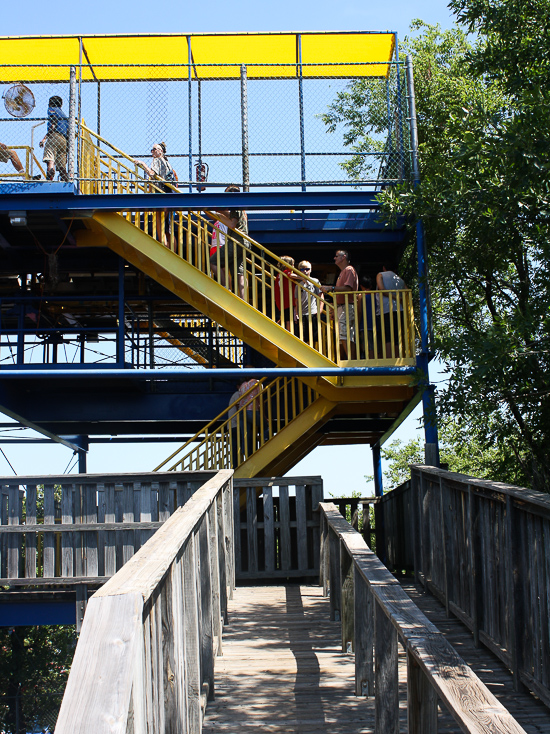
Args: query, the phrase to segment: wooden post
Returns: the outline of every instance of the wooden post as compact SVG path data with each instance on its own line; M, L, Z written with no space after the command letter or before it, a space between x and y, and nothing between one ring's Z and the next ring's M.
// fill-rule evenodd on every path
M354 576L352 559L346 549L344 544L340 541L340 575L342 588L341 597L341 640L343 652L352 653L354 650Z
M279 540L280 544L281 566L281 570L290 570L291 563L290 562L290 519L288 486L279 486L279 502L280 524L280 531Z
M198 543L200 559L200 575L199 580L200 584L201 614L201 641L202 683L208 683L208 700L214 700L214 663L212 591L211 569L208 513L206 513L199 526L198 537Z
M523 562L520 543L521 535L518 514L514 507L512 498L507 494L506 499L506 541L505 552L506 574L506 624L507 646L510 653L510 666L513 677L514 690L518 692L523 689L520 676L523 665L523 651L522 642L524 638L523 604L520 579L523 573ZM538 564L543 562L542 557L536 560ZM531 584L535 583L534 579L531 579Z
M437 734L438 728L438 712L437 695L428 678L409 650L407 656L407 704L408 734Z
M374 617L373 598L370 589L354 564L354 641L355 663L355 692L357 696L369 696L374 694L374 673L373 660L374 638Z
M333 621L340 621L341 617L341 591L340 560L340 541L338 535L329 527L330 569L330 619Z
M213 635L216 641L216 655L221 656L222 634L221 599L219 554L218 531L217 506L217 498L208 509L209 549L212 604L212 615Z
M398 666L397 633L391 622L376 602L374 615L375 619L375 734L399 734Z
M325 565L327 553L327 522L324 514L321 510L320 515L320 523L321 527L320 538L320 551L319 558L320 556L319 571L319 586L323 587L323 594L326 598L327 594L328 579L326 578Z
M440 528L442 541L440 550L443 558L444 580L444 595L446 614L448 619L450 615L449 606L449 600L450 574L448 568L449 542L448 515L448 500L447 495L442 477L440 475L439 480L439 485L440 491L439 496L440 500L439 504L440 510Z
M273 573L275 569L275 547L274 524L274 512L272 490L272 486L263 487L263 503L264 525L264 542L265 564L265 571L268 573Z
M477 513L478 503L471 485L468 484L468 537L469 587L469 591L473 629L472 628L474 643L476 648L480 646L479 634L481 619L482 602L481 569L479 562L479 556L480 548L478 544L478 530Z
M257 526L257 499L255 487L246 487L246 505L247 527L248 570L249 573L257 573L258 569L258 549Z
M194 543L194 538L192 533L185 547L183 555L184 587L184 619L185 641L185 672L189 734L200 734L202 726L200 693L201 693L200 671L199 618L197 600L196 569Z
M76 588L76 630L78 634L80 633L88 601L88 588L86 584L78 584Z
M25 578L35 578L37 574L37 537L36 533L28 533L25 537ZM36 524L36 485L28 483L26 487L26 516L25 521L27 525ZM64 568L62 566L62 575L70 575L63 572ZM62 538L62 549L63 547L63 542L66 538ZM63 497L68 494L64 493Z

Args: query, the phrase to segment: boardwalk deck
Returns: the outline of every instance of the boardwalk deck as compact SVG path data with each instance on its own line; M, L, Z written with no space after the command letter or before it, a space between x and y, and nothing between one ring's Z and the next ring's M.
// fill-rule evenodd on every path
M225 627L223 657L216 659L216 700L208 704L203 730L204 734L219 734L238 731L254 734L261 732L307 734L329 732L339 734L369 734L374 731L374 699L355 697L353 656L341 652L340 624L329 620L329 600L323 597L319 586L292 586L241 587L236 590L229 608L229 625ZM530 734L550 734L550 712L529 694L512 694L511 677L494 657L484 649L474 650L480 676L484 670L489 676L483 680ZM399 645L400 679L400 731L406 731L405 656ZM427 596L421 599L423 611L434 615L438 622L447 623L439 603ZM453 626L452 641L462 655L472 636L464 629L461 638L458 623ZM439 720L439 732L459 732L459 728L446 712Z

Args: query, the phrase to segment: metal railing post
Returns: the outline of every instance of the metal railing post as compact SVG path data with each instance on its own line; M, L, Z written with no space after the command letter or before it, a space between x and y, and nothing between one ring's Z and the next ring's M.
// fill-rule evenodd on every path
M240 69L241 79L241 113L242 135L242 163L243 185L243 191L248 192L250 179L249 168L249 152L248 129L248 109L247 86L247 67L243 64Z
M301 34L297 34L298 54L298 71L299 93L299 108L300 130L301 173L302 191L306 191L306 166L305 143L304 112L303 89L302 53L301 40Z
M71 65L70 72L69 110L68 115L68 157L67 172L69 181L74 181L75 169L75 137L76 127L75 123L76 107L76 67Z

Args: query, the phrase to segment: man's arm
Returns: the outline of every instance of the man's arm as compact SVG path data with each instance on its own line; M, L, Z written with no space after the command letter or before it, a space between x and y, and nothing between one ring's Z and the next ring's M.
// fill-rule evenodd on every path
M215 212L219 221L232 229L236 229L238 225L239 221L238 217L230 218L228 210L216 210Z

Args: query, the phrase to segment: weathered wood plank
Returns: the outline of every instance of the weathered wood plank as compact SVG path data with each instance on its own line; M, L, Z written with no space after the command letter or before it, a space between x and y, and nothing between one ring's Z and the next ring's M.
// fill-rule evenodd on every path
M296 487L296 522L297 540L298 562L298 570L308 570L307 533L306 500L306 486L297 484Z
M37 574L37 539L35 534L28 533L25 537L25 578L35 578ZM36 525L37 517L36 486L30 484L26 489L26 509L25 524ZM65 493L69 496L69 493Z
M121 733L125 732L131 690L137 638L141 633L142 597L138 594L127 594L90 600L72 665L70 675L56 725L56 734L77 734L81 732L93 732L100 734L117 731ZM81 686L84 679L94 681L94 686Z
M355 692L357 696L372 696L374 692L374 667L373 663L374 643L374 619L373 596L367 584L356 566L354 566L354 586L355 590L354 599L355 608L354 615L354 641L355 663Z
M265 572L272 573L275 569L275 546L274 523L274 511L272 489L270 485L263 488L263 504L264 526L264 541L265 563Z
M397 633L386 615L379 605L375 604L374 614L375 634L375 734L399 734L399 706Z
M44 577L55 577L55 539L53 533L45 533L43 540L43 573ZM55 525L54 484L45 484L43 492L44 494L44 524Z
M201 691L200 668L199 663L201 656L199 633L199 613L197 599L197 588L194 540L190 537L184 550L183 557L184 589L184 624L185 646L185 670L187 709L189 734L199 734L201 730L201 706L200 695Z
M435 690L432 686L429 679L414 658L412 654L407 652L407 670L408 692L407 708L408 712L408 734L438 734L438 720L437 697Z
M280 566L283 571L291 569L291 559L290 520L289 497L288 485L284 486L279 486L279 535L280 557Z

